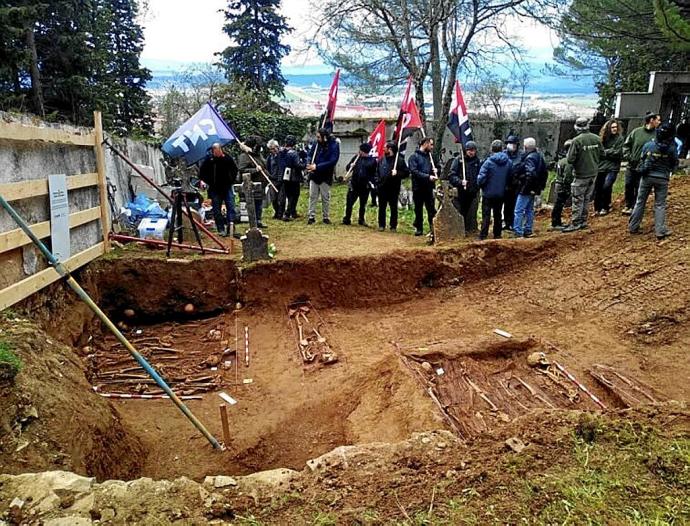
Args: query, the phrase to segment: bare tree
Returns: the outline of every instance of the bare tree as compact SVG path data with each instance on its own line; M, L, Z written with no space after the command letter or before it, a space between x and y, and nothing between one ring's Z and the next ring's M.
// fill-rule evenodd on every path
M424 87L431 75L432 98L435 118L434 136L439 149L445 128L445 116L450 109L455 79L460 71L470 72L485 68L507 53L513 54L517 61L519 46L510 34L508 21L514 17L548 20L555 16L556 9L564 0L320 0L313 4L315 30L310 42L327 62L340 67L347 72L349 81L356 85L379 88L383 85L397 85L409 75L413 78L421 116L425 120Z

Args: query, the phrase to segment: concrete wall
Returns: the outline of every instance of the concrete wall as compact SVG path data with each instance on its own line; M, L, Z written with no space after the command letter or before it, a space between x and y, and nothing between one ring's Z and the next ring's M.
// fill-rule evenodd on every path
M475 140L479 146L479 153L482 158L488 154L491 141L497 138L504 139L512 129L520 138L533 137L537 140L538 147L544 154L548 161L553 160L558 150L562 128L561 121L503 121L499 122L489 121L472 121L472 127ZM341 140L341 156L337 168L337 174L344 175L346 164L356 152L360 143L366 140L378 123L380 119L337 119L335 129L335 136ZM442 161L448 159L458 148L451 133L447 129L444 135ZM408 155L415 149L421 137L421 132L417 132L408 141ZM387 123L387 137L392 137L395 122L391 121ZM427 133L431 135L433 123L429 122L427 128ZM572 122L568 121L570 128L572 128Z
M44 179L50 174L63 174L71 175L96 172L94 148L32 141L19 141L0 139L0 183L6 183ZM0 254L0 288L4 288L46 267L42 257L31 244L24 247ZM118 187L115 196L118 207L131 198L131 179L132 170L106 148L106 176ZM114 141L121 150L131 156L134 162L154 166L153 175L159 183L164 181L164 174L160 160L160 151L152 146L128 140ZM11 202L13 206L26 221L32 224L50 219L48 195ZM70 230L71 254L76 254L99 242L102 234L100 221L94 221ZM99 189L95 186L69 191L70 213L99 206ZM19 228L4 210L0 209L0 233ZM38 124L34 120L24 117L11 116L0 112L0 126L5 122L20 122L26 125ZM54 125L60 129L75 131L75 127ZM50 248L50 237L45 240ZM50 126L42 122L41 126Z

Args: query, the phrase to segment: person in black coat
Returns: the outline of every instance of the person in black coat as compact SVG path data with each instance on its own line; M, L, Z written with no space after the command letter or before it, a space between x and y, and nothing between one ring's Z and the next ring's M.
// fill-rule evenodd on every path
M478 228L477 216L479 201L479 187L477 184L477 179L481 166L481 161L477 155L477 144L473 141L468 141L465 147L464 156L464 173L463 170L463 160L459 157L454 158L449 175L449 181L452 186L456 188L458 192L458 196L453 199L453 204L464 219L466 233L476 232Z
M377 164L376 160L369 155L372 148L371 144L365 142L360 145L358 154L354 156L347 166L348 173L351 169L352 173L346 198L346 210L342 223L350 226L353 207L356 201L359 200L359 225L366 226L365 218L367 198L368 199L370 184L374 182L376 176Z
M200 180L208 186L208 195L212 202L212 211L218 233L222 236L227 236L229 224L236 221L235 198L232 186L237 180L238 168L233 158L224 152L220 143L214 143L211 148L211 156L202 163L199 173ZM225 203L227 218L223 216L221 208Z
M283 148L279 152L277 163L277 170L282 182L279 198L279 209L282 221L290 221L296 218L297 214L296 210L303 178L303 172L306 166L306 162L295 148L297 142L295 136L289 134L285 139Z
M434 144L431 138L425 136L420 143L419 148L410 158L408 164L412 182L413 197L415 213L414 225L416 230L414 236L419 236L423 235L423 211L426 207L430 230L433 234L433 218L436 213L434 198L434 192L435 182L438 178L438 173L431 156Z
M386 143L384 150L384 155L379 161L377 166L376 185L379 198L378 209L378 221L379 231L385 230L386 222L386 208L390 206L390 219L389 226L391 231L397 231L398 211L398 201L402 179L409 177L409 170L402 156L398 156L396 165L397 144L391 141Z

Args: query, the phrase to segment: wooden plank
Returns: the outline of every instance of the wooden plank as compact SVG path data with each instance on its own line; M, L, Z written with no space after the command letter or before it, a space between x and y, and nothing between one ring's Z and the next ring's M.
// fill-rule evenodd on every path
M0 194L9 202L48 194L48 184L47 179L38 179L34 180L0 184ZM98 184L98 173L84 173L86 174L67 175L67 186L68 190L73 190L85 187L94 186Z
M109 252L111 248L108 234L110 229L109 214L109 207L107 181L105 167L105 156L103 146L103 138L102 115L100 111L94 111L95 137L95 145L94 143L97 170L98 176L98 183L100 199L101 223L105 253Z
M50 267L24 279L0 291L0 311L5 309L35 293L43 288L60 279L60 276L54 268ZM70 258L63 264L68 271L73 271L102 255L104 250L102 241L92 247L81 252Z
M84 133L78 133L56 128L27 126L17 123L0 123L0 139L16 140L21 141L34 141L51 142L65 144L70 144L80 146L88 146L93 147L95 142L95 134L93 131Z
M15 249L31 243L30 238L19 228L0 234L0 253ZM99 219L101 216L100 206L70 214L70 228L74 228L83 224ZM50 221L44 221L30 226L31 231L40 239L50 236Z

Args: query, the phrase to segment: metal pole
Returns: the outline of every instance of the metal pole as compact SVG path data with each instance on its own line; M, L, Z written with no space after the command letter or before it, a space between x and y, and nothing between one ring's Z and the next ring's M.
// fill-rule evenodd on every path
M154 239L148 239L118 234L111 233L109 237L112 240L128 242L137 242L151 245L164 247L168 245L166 241ZM175 243L173 242L171 246L174 248L193 250L200 251L200 247L193 245ZM223 250L212 248L204 248L204 251L211 253L226 254L227 252Z
M167 384L145 359L133 346L79 284L32 231L26 223L0 194L0 204L11 216L24 232L39 249L60 276L65 277L68 284L115 336L137 362L153 379L178 407L182 412L217 450L221 447L219 443L208 431L171 389Z

